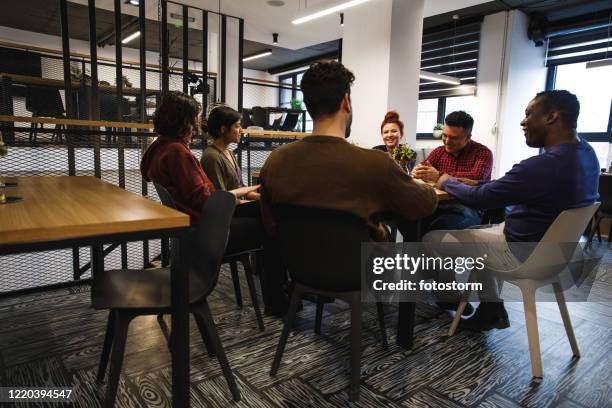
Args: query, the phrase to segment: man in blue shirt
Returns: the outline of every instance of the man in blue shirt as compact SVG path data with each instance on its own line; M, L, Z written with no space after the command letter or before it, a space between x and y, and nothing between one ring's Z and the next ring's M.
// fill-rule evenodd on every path
M506 218L502 234L507 242L538 242L559 214L566 209L584 207L598 200L599 164L591 145L577 136L577 122L580 106L576 96L565 90L554 90L539 93L528 105L521 123L528 146L544 149L543 153L524 160L517 164L500 179L482 183L477 186L469 186L446 174L439 178L438 185L452 195L460 202L470 207L483 209L513 206ZM469 329L482 330L493 328L504 328L509 326L508 317L502 302L482 302L473 317L462 322L462 326ZM492 231L474 230L473 234L483 233L489 235Z

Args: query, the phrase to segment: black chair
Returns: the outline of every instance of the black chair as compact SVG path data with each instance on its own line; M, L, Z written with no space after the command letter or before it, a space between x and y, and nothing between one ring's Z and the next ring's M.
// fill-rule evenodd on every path
M603 219L606 218L612 219L612 175L602 175L599 178L599 192L601 205L596 213L592 223L592 228L591 228L588 242L591 243L596 232L600 243L602 241L601 237L600 224ZM612 239L612 221L608 233L608 247Z
M278 344L271 371L271 376L275 376L278 371L288 337L300 300L306 292L321 297L339 298L349 303L351 310L351 353L350 362L351 376L349 396L353 402L359 399L360 360L361 352L361 243L371 241L366 223L356 216L345 212L297 206L284 206L278 208L278 230L284 259L292 279L293 288L289 308L284 320L283 330ZM377 310L383 345L387 348L387 342L382 304L378 301ZM319 332L322 313L322 302L318 300L315 329Z
M295 128L298 122L301 113L290 112L288 113L287 113L283 123L280 130L285 131L293 131Z
M92 288L92 304L95 309L110 309L105 338L97 376L99 382L103 381L109 357L111 357L109 380L107 388L105 406L110 407L114 406L129 325L135 317L162 313L167 314L171 312L171 289L169 268L159 268L140 270L120 270L106 271L94 277ZM193 315L209 355L216 355L218 359L234 400L239 402L240 394L216 329L206 297L211 293L217 283L220 264L229 234L229 227L235 207L235 197L229 193L218 190L208 199L202 209L201 217L190 240L190 247L181 250L181 256L189 256L190 261L189 278L189 295L190 311Z
M262 331L265 329L261 312L258 302L250 259L251 254L258 256L261 252L261 246L257 246L253 243L253 248L244 251L234 252L229 248L230 252L226 252L223 257L222 264L229 263L233 283L236 302L241 310L243 306L237 263L240 262L243 266L257 322L259 330ZM175 202L167 190L161 184L154 183L155 188L161 201L165 206L176 209ZM258 267L262 265L262 261L256 263ZM159 324L163 324L161 320Z
M26 109L31 112L33 117L65 118L65 111L59 89L39 86L27 86L26 91ZM38 124L32 122L29 137L29 142L36 142L37 136ZM61 131L63 125L56 124L52 137L52 142L55 138L59 142L61 142ZM44 127L40 123L41 129Z
M276 118L273 122L271 126L271 130L278 130L280 125L281 125L282 119L282 114L280 117Z
M269 129L270 125L269 124L269 119L267 111L263 107L256 106L251 109L252 114L251 117L253 126L258 126L264 129Z
M106 92L100 92L99 96L100 114L100 120L105 121L117 121L117 108L119 100L115 94ZM131 116L131 108L129 100L125 98L121 98L121 102L122 116L121 120L125 120ZM113 142L116 143L117 136L111 134L117 129L113 127L109 127L105 130L111 133L106 135L106 142L109 143Z
M251 119L251 110L249 109L243 109L241 113L241 128L243 129L247 129L248 127L253 125L253 123Z

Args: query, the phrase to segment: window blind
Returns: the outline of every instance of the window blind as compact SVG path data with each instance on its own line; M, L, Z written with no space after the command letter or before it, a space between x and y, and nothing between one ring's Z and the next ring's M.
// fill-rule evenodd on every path
M474 94L477 77L481 24L482 19L478 21L451 27L446 26L442 28L425 30L423 35L421 57L421 70L454 77L461 81L461 85L453 85L424 79L420 79L419 99L423 99Z
M606 49L608 49L607 57L612 58L612 41L610 41L611 27L608 20L603 23L570 32L549 37L546 61L547 66L559 65L577 63L602 59L606 58Z

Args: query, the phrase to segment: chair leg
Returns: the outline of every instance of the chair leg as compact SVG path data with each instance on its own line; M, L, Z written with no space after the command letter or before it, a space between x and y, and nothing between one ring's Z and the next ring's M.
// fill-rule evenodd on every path
M612 241L612 218L610 221L610 225L608 233L608 246L610 246L610 244Z
M596 232L599 232L599 222L601 221L599 217L599 213L597 212L592 220L592 226L588 239L588 243L591 243ZM600 241L601 243L601 238Z
M249 255L247 255L240 261L243 265L252 302L255 311L258 327L260 331L264 331L264 325L262 316L261 311L259 306L257 294L253 277L253 271L250 262Z
M580 353L579 349L574 333L572 325L568 311L565 299L562 289L559 283L553 283L553 287L560 312L565 328L568 339L574 356L576 357L580 357Z
M107 385L107 389L105 403L105 408L110 408L114 407L116 396L124 354L125 346L128 332L128 328L133 316L124 314L124 315L117 311L115 319L115 338L113 342L110 366L109 380Z
M383 303L381 302L376 302L378 321L381 333L381 338L383 346L386 350L388 347L388 343L385 323L384 316L384 312Z
M210 343L216 354L234 401L240 401L241 397L234 376L218 335L214 321L208 305L206 301L202 301L194 310L194 313L199 313L202 318L202 322L205 327L205 331L208 335Z
M450 327L448 333L449 337L454 335L456 331L461 320L461 317L467 305L471 291L470 289L466 289L462 294L460 303L459 304L457 310ZM476 273L472 272L469 277L468 282L475 282L477 278Z
M314 330L316 334L320 335L321 331L322 318L324 306L324 303L320 296L317 296L316 310L315 323L315 328Z
M543 379L543 375L539 337L537 319L537 314L535 298L535 289L531 288L521 288L523 299L526 325L533 377Z
M302 294L302 289L298 284L293 287L289 308L284 318L284 325L274 358L270 374L271 376L275 376L278 371L289 334L291 328L293 323Z
M198 328L200 332L202 339L206 349L209 356L212 357L216 355L214 350L213 345L210 339L210 336L207 331L205 322L199 313L194 313L194 317Z
M236 301L238 308L242 309L243 306L241 293L239 277L237 267L237 262L233 261L231 262L230 263L230 267L231 273L234 289Z
M106 370L114 336L115 324L115 312L111 309L108 316L106 332L104 340L103 347L99 364L98 372L97 377L97 381L101 383L104 382L104 378L106 373Z
M163 335L167 343L168 348L171 352L172 349L171 344L172 344L170 331L164 319L164 315L161 313L157 315L157 320Z
M350 375L351 377L349 391L349 400L355 402L359 400L360 378L361 339L361 328L362 322L361 299L360 292L356 292L352 295L351 306L351 322L350 339L351 343L350 358Z

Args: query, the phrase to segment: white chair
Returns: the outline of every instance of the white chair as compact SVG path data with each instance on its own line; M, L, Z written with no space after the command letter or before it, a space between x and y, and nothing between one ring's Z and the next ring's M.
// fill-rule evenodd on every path
M580 352L574 334L560 281L559 275L567 265L567 255L560 246L550 245L556 243L573 243L578 242L587 225L601 204L597 202L585 207L567 210L560 213L526 261L514 269L505 271L487 267L487 271L495 274L506 281L519 287L522 293L533 376L537 378L543 377L537 319L535 293L537 289L548 284L552 284L555 295L571 348L575 357L580 357ZM461 319L461 315L467 303L463 300L459 305L455 316L448 333L449 337L454 335ZM467 299L470 293L464 293L463 299Z

